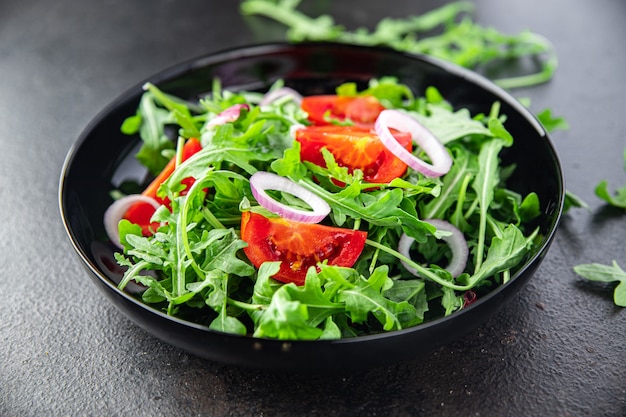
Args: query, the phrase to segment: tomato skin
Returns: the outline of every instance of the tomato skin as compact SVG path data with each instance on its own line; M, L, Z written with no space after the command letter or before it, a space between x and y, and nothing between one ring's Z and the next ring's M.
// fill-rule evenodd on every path
M311 162L322 167L326 166L320 149L325 148L334 156L336 162L341 166L347 167L351 173L355 168L363 171L365 181L373 183L388 183L395 178L402 177L407 169L407 165L390 152L371 128L351 126L309 126L296 131L296 140L301 144L301 160ZM398 132L393 132L394 136L408 151L412 151L412 139L410 133Z
M379 101L374 96L362 96L352 97L333 95L315 95L302 98L301 109L308 113L308 118L313 124L320 125L331 125L332 123L325 118L329 116L331 120L344 121L347 119L351 120L355 125L368 126L372 126L381 111L385 109Z
M143 236L151 236L159 226L159 222L149 222L156 209L151 204L143 202L138 202L128 209L124 216L124 218L135 224L139 225L141 227Z
M137 203L126 211L124 218L135 224L141 226L143 236L150 236L159 226L158 222L150 223L150 219L156 210L150 204L144 203ZM167 197L163 198L157 196L157 192L161 184L165 182L176 168L176 159L175 157L170 160L166 166L145 189L142 193L142 195L150 197L156 200L160 204L165 204L169 209L171 203ZM202 149L200 142L194 138L189 138L183 147L182 152L181 159L183 162ZM182 180L180 183L186 186L181 192L182 196L193 184L195 179L191 177Z
M273 278L284 283L304 284L307 270L319 262L326 260L328 264L346 267L352 267L363 250L367 236L367 232L309 223L296 222L281 218L268 218L254 212L242 212L241 237L248 245L243 251L255 267L259 268L264 261L281 261L280 269Z

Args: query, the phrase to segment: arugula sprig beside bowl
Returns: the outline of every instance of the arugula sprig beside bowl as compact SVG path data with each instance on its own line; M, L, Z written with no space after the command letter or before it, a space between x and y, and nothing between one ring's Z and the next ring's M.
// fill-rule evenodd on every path
M262 16L279 22L287 28L286 37L290 42L319 41L341 42L348 44L366 46L385 46L404 52L429 55L470 69L487 71L503 62L528 59L534 60L536 67L535 72L520 74L510 74L493 78L496 83L504 88L515 88L531 86L547 82L553 77L558 65L557 55L552 44L544 37L528 30L514 35L508 35L490 27L484 27L472 20L471 15L474 11L475 5L468 1L451 2L420 15L412 15L402 18L383 17L372 31L362 27L351 30L336 22L332 16L328 14L312 17L299 10L301 0L243 0L240 5L241 13L245 16Z

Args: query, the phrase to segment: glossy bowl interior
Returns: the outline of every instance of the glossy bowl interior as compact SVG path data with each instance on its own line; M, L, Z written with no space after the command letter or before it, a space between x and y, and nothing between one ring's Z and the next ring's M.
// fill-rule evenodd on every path
M421 95L427 86L436 86L453 106L467 108L473 113L487 113L493 101L499 101L507 117L506 126L516 139L514 146L502 152L504 161L519 166L509 186L522 193L536 191L542 204L542 213L537 222L544 240L508 283L496 289L467 308L452 315L412 328L394 332L332 341L300 341L288 342L253 338L219 333L202 326L170 317L137 300L133 295L118 290L116 285L123 273L112 258L115 248L107 239L102 220L104 211L111 203L110 191L126 182L141 181L146 173L133 158L140 139L120 134L122 120L136 111L142 91L141 83L127 91L100 113L84 131L67 156L60 182L60 210L71 243L95 284L115 306L139 326L166 342L210 360L249 367L296 371L348 370L382 365L411 358L445 344L471 331L484 322L521 289L535 271L546 254L561 215L564 195L563 177L558 157L548 135L530 112L507 93L475 73L430 58L405 54L383 49L357 47L333 44L268 44L229 50L180 64L147 79L167 92L193 100L211 90L212 80L217 76L228 89L266 90L277 78L306 95L333 92L335 87L343 82L354 81L364 86L372 78L392 75Z

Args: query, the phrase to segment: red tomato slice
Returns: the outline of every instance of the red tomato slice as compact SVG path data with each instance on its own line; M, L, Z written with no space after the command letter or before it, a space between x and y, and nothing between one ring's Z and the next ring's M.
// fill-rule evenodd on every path
M150 219L156 210L150 204L144 203L138 203L133 206L125 213L124 218L135 224L141 225L143 236L148 236L152 234L152 231L158 229L159 223L150 223ZM172 158L161 172L148 186L142 193L142 195L154 198L156 201L169 207L171 203L168 198L161 198L157 196L157 192L161 184L167 180L174 170L176 166L176 158ZM182 150L182 161L184 161L202 149L200 142L194 138L190 138L185 144ZM180 192L183 196L196 179L193 178L187 178L180 182L187 187Z
M371 96L348 97L335 95L317 95L303 98L301 108L308 113L308 117L311 122L318 125L327 125L332 124L327 120L327 116L334 120L342 121L349 119L357 125L363 125L372 126L381 111L385 109L382 105L375 97Z
M142 202L138 202L128 209L124 216L124 218L135 224L139 225L141 227L143 236L151 236L159 226L159 222L149 222L156 209L151 204Z
M267 218L259 214L245 211L242 215L241 230L241 238L249 245L243 250L250 261L258 268L265 261L281 261L281 266L279 271L273 278L285 283L293 282L297 285L304 285L307 270L321 261L327 260L329 265L349 267L353 266L363 250L367 236L366 232L329 226L291 221L283 218Z
M407 165L389 151L372 129L363 127L349 126L310 126L296 131L296 139L301 145L301 159L323 167L326 167L321 151L325 147L334 157L336 162L341 166L347 167L351 173L355 169L362 170L366 181L373 183L386 183L405 174ZM412 151L412 139L410 133L400 132L393 132L394 136L408 151Z

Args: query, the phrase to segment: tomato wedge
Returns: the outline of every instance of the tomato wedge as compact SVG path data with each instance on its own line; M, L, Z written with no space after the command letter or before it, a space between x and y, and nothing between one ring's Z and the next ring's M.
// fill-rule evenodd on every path
M150 223L150 219L156 210L148 203L137 203L126 211L124 218L135 224L141 225L143 236L148 236L152 234L152 230L156 230L159 225L158 223ZM161 184L165 182L170 176L176 167L176 157L173 157L159 174L146 188L142 193L142 195L154 198L156 201L169 207L170 203L168 198L162 198L157 196L157 192ZM200 142L194 138L190 138L183 147L182 152L181 159L183 162L202 149ZM187 187L180 193L184 195L185 191L193 184L195 178L186 178L181 183Z
M301 108L308 113L308 118L313 124L322 125L327 125L332 124L329 120L344 121L348 119L356 125L363 125L372 126L381 111L385 109L379 101L374 96L366 96L350 97L334 95L315 95L302 98Z
M325 148L334 156L336 162L341 166L347 167L351 173L355 169L362 170L366 181L373 183L386 183L405 174L407 168L406 164L390 152L371 128L351 126L309 126L296 131L296 139L301 145L301 160L311 162L322 167L326 166L320 149ZM393 132L394 136L408 151L412 151L412 139L410 133L400 132Z
M283 218L267 218L259 214L245 211L242 215L241 228L241 238L249 245L243 250L254 266L259 267L266 261L281 261L280 271L272 277L284 283L304 284L307 270L318 263L327 260L328 264L347 267L353 266L363 250L367 236L366 232L323 225L291 221Z

